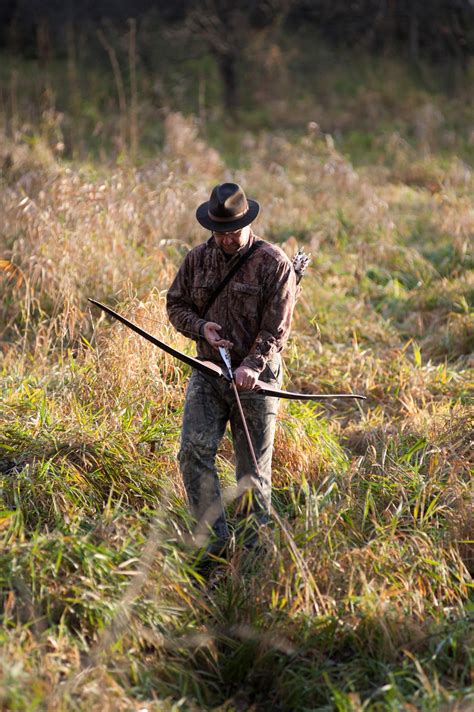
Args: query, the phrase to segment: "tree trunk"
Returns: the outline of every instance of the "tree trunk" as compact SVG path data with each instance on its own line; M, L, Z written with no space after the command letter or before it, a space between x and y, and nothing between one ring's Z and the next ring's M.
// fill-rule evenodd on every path
M409 44L410 58L413 65L418 66L419 60L419 35L418 12L418 4L413 0L413 1L410 7L409 26Z
M225 106L225 110L233 116L235 116L238 108L238 86L237 63L237 56L233 53L217 54L218 67L223 87L223 94Z

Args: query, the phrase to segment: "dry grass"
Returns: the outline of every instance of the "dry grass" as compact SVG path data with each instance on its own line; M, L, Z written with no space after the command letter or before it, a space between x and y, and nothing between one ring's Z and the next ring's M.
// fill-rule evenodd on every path
M2 182L2 273L0 459L1 479L2 706L6 709L173 710L181 698L183 709L307 709L336 710L437 709L472 695L472 520L472 328L471 176L455 162L447 168L426 154L409 165L405 148L392 141L393 168L356 171L328 137L314 132L294 140L274 133L245 138L237 179L264 204L256 230L292 253L301 241L313 252L314 263L305 281L286 361L289 387L361 391L368 396L367 406L284 404L278 423L274 463L275 507L290 529L292 544L278 526L268 533L268 551L263 560L237 549L212 591L204 591L185 543L190 524L176 462L182 404L188 372L178 362L87 308L87 296L118 305L123 312L181 349L193 348L166 323L164 293L184 252L205 237L192 215L215 182L231 175L223 159L200 138L193 120L169 114L163 153L141 167L65 165L44 147L0 139L10 161ZM225 441L220 455L225 481L232 479L232 447Z

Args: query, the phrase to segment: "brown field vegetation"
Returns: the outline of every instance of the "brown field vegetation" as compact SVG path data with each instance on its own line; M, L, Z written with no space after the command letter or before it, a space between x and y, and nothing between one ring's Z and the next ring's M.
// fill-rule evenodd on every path
M410 148L394 131L385 142L383 165L375 162L356 169L337 148L332 137L311 124L300 136L270 130L242 136L237 169L201 136L195 119L172 111L165 117L163 150L139 162L75 162L58 158L46 136L0 135L1 191L0 448L1 505L0 596L2 607L0 690L1 709L94 710L265 710L468 710L474 702L472 682L472 471L474 322L472 170L457 157L440 158L434 150ZM274 468L274 504L291 538L278 525L271 530L264 561L237 548L212 590L206 590L186 542L191 527L176 462L187 368L88 307L88 296L112 304L167 342L191 353L193 346L168 325L163 302L166 290L185 251L205 237L193 213L214 183L233 177L264 205L255 232L280 244L291 256L301 244L313 254L286 354L286 385L294 389L362 392L368 397L366 405L282 403L278 424ZM232 486L232 447L226 439L219 458L224 485Z

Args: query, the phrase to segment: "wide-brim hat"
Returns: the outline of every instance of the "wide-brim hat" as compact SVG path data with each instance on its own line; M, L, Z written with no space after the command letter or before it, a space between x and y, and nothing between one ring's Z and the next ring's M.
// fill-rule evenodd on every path
M253 222L259 213L260 207L259 202L247 198L240 185L233 183L224 183L215 186L211 193L210 199L197 208L196 217L199 223L204 227L215 232L229 232L241 229Z

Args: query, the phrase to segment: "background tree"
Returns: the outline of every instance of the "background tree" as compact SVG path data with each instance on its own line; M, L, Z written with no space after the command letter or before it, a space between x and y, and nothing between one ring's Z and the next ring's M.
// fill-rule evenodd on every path
M239 62L257 35L273 33L282 24L295 0L267 0L257 3L250 0L205 0L205 2L193 2L187 13L185 31L190 38L194 38L203 43L216 60L222 84L225 107L231 114L235 114L239 101Z

